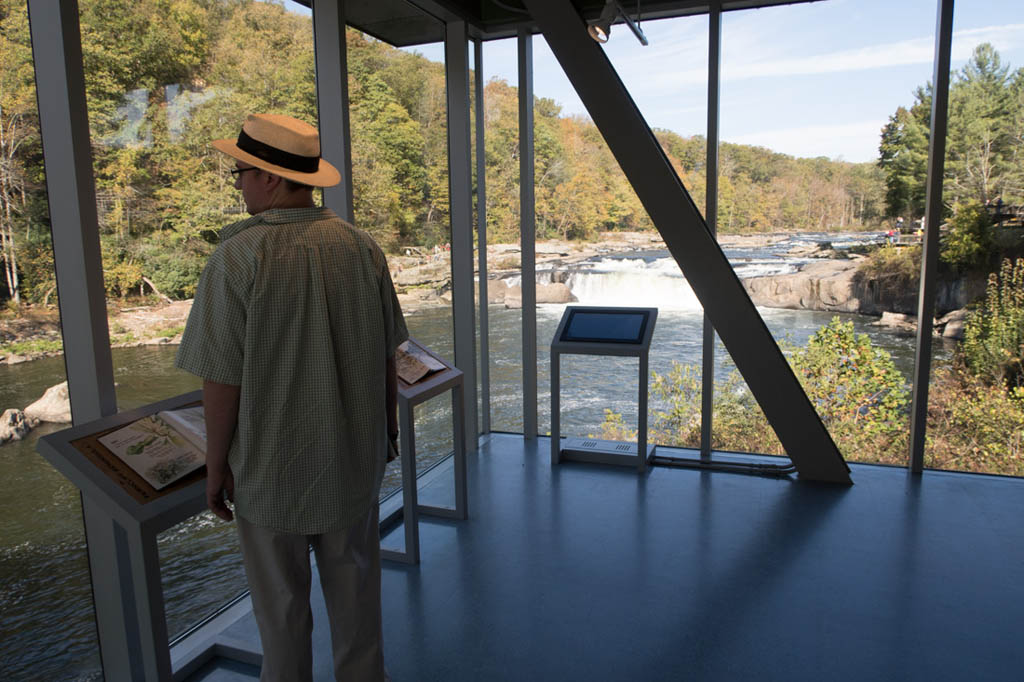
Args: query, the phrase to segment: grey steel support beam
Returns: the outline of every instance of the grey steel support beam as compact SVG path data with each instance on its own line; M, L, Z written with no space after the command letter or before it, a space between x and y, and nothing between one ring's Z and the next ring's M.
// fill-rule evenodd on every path
M476 185L479 312L479 345L481 432L486 434L491 432L490 403L489 338L488 295L486 181L486 160L485 137L483 60L482 40L474 40L475 137Z
M451 258L455 364L463 372L465 393L463 423L468 452L475 452L477 448L477 384L474 312L473 226L468 45L467 24L461 21L446 23L445 56L447 92L450 211L451 221Z
M850 484L849 470L832 439L701 215L601 47L589 37L586 25L569 0L523 0L531 14L674 257L802 478Z
M30 0L28 4L38 104L65 361L73 421L77 426L117 412L110 348L83 70L77 1ZM170 673L169 655L144 646L136 623L130 616L135 610L129 555L122 529L92 501L83 497L82 503L101 659L106 679L156 679L161 672Z
M942 193L948 114L949 84L954 0L937 0L937 12L931 120L926 197L926 209L918 309L918 325L911 409L910 470L915 473L921 473L923 469L932 344L937 265L939 246L939 230L942 219Z
M720 87L721 46L721 2L714 0L709 6L709 38L706 161L706 198L705 215L707 226L713 237L717 232L719 155ZM714 328L706 312L703 321L702 377L702 399L700 456L703 461L710 461L711 456L714 393L715 339Z
M341 171L341 181L337 186L323 189L323 203L348 222L354 223L351 166L351 138L350 133L345 10L345 0L314 0L312 6L314 37L318 115L322 157L330 162Z
M117 412L107 318L92 161L84 85L77 2L50 2L35 0L29 3L33 49L51 228L65 358L74 423L82 424Z
M518 29L517 45L518 51L520 190L521 287L523 395L523 432L526 439L535 439L538 431L536 296L534 153L533 65L532 34L525 25Z

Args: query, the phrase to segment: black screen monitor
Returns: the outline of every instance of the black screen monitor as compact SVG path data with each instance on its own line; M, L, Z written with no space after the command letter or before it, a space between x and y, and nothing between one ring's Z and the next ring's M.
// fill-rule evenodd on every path
M624 310L620 311L610 310L594 310L576 309L571 310L560 340L568 342L623 343L641 344L643 340L650 311Z

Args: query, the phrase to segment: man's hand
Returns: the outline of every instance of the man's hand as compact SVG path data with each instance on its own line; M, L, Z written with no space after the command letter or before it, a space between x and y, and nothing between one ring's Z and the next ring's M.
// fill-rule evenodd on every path
M208 507L220 518L230 522L233 518L233 514L224 501L225 494L229 501L234 502L234 484L233 475L228 462L228 455L237 424L240 395L240 387L205 380L203 387L204 414L207 431L207 445L206 454L207 476L206 494Z
M208 508L217 516L226 521L234 520L232 511L225 503L225 496L229 502L234 502L234 484L233 475L229 466L219 470L215 470L208 465L206 485L206 495Z
M399 458L398 437L396 433L394 436L389 435L388 439L389 443L387 461L389 463Z

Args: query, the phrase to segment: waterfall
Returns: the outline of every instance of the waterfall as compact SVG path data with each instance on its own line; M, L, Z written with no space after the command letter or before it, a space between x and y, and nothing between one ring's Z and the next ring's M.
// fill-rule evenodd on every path
M587 305L657 307L661 310L696 312L703 310L700 303L673 258L658 258L653 260L606 258L595 262L587 263L588 267L571 272L565 282L581 305ZM758 259L745 259L733 263L738 276L743 278L796 270L794 264Z

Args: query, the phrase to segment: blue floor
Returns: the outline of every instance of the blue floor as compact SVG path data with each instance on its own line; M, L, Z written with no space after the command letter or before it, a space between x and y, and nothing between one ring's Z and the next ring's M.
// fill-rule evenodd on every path
M848 488L734 474L658 468L640 477L634 469L572 463L550 466L547 439L525 444L520 436L494 435L469 462L469 521L421 520L421 563L417 568L386 564L383 579L385 657L394 681L598 680L1024 680L1024 480L931 472L915 478L901 469L852 465L854 486ZM191 680L252 680L255 669L215 659ZM328 635L319 604L314 646L318 679L331 680ZM233 637L252 636L251 615L234 625ZM420 502L430 502L431 490L424 490Z

